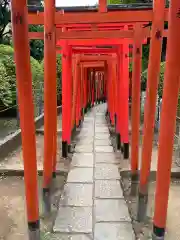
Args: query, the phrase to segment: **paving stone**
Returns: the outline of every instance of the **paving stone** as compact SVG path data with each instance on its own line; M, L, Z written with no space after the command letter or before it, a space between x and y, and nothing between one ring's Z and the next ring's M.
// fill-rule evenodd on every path
M73 170L72 168L68 175L67 182L84 183L92 183L93 181L93 168L83 168L75 167Z
M70 233L92 233L92 208L90 207L68 207L60 206L53 230L55 231L53 232Z
M113 147L111 146L95 146L95 151L98 152L108 152L106 153L110 152L114 152Z
M107 127L107 124L106 120L102 121L98 120L95 121L95 125L96 129L98 127Z
M85 136L79 136L79 134L76 138L76 142L79 143L79 142L83 143L84 141L84 144L89 144L89 143L93 144L94 138L94 136L87 136L83 137Z
M92 138L87 139L89 138L82 139L82 137L76 144L76 146L85 145L91 145L93 148L93 142Z
M119 159L117 159L114 153L96 153L95 156L95 162L98 163L118 163L120 162Z
M95 117L104 118L104 111L103 111L100 109L98 109L98 113L97 111L95 115L97 116Z
M93 167L93 163L94 157L92 153L74 153L74 155L73 155L71 164L72 166L81 167Z
M51 240L93 240L93 238L92 234L54 234L51 238Z
M110 138L110 134L108 133L96 133L95 135L95 139L96 139L99 140L97 139L102 140L106 140Z
M116 179L120 179L120 175L117 167L115 164L105 164L101 163L103 164L96 164L95 173L95 179L100 180L105 180L109 179L113 180Z
M109 146L111 144L109 139L96 139L94 143L95 143L95 146Z
M87 132L85 133L89 133L93 132L94 134L94 123L92 124L84 124L86 125L81 128L81 132L83 133Z
M105 117L104 119L102 118L100 118L96 117L95 122L98 123L106 123Z
M96 223L95 226L95 233L94 235L95 239L100 240L135 240L135 236L134 232L130 223L122 222L120 223Z
M82 137L80 138L85 137L93 137L94 135L93 129L91 132L84 131L80 132L79 137Z
M131 221L128 210L128 208L124 199L99 199L95 200L95 214L96 222L104 222L117 221Z
M92 206L93 200L92 202L93 185L91 184L83 184L71 183L67 183L64 188L60 201L60 205L67 206Z
M95 183L95 197L98 198L117 198L123 198L123 193L120 185L120 181L118 180L96 180Z
M95 130L96 133L109 133L109 131L108 127L96 127Z
M75 150L76 153L79 153L77 152L82 153L91 153L93 150L93 146L91 145L76 145Z

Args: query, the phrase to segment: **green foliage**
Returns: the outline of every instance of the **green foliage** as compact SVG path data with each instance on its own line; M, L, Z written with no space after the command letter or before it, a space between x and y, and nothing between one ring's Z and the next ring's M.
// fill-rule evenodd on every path
M40 61L42 61L42 60L44 56L44 41L42 40L36 40L32 39L31 41L30 39L30 53L32 57ZM41 25L30 25L29 27L29 31L32 32L43 32L44 30L43 26Z
M138 1L136 0L108 0L108 4L124 4L135 3Z
M7 45L0 44L0 54L13 55L14 54L14 50L11 46Z
M3 40L7 33L6 34L5 30L10 21L10 8L9 6L10 0L1 0L0 3L0 43L3 43Z
M164 78L165 66L165 62L162 62L160 65L160 71L159 80L158 91L158 95L161 99L162 98L163 90L163 82ZM142 73L141 80L141 87L142 91L145 91L146 90L147 82L147 77L148 69L147 69Z
M56 69L57 79L56 77L57 81L57 100L59 105L61 104L62 94L62 74L61 76L62 72L62 68L61 55L57 55L56 62ZM41 64L43 69L44 69L44 59Z
M146 70L148 68L149 54L150 45L148 44L144 45L143 44L142 51L142 71Z
M165 66L165 62L161 62L160 67L159 81L158 88L158 97L161 98L162 98L163 94L163 88L164 80ZM141 90L144 91L146 90L147 82L147 75L148 69L147 69L142 73L141 80ZM178 113L180 110L180 96L179 94L178 105Z
M13 48L9 46L5 45L0 45L0 59L1 69L0 73L1 77L1 91L2 91L0 95L0 107L5 106L7 107L13 105L16 99L16 94L13 93L16 91L16 81L15 70L15 66L13 58ZM6 89L5 87L6 85Z
M59 104L61 104L62 94L62 68L61 55L58 55L57 57L57 61L56 65L57 69L57 99Z
M118 4L122 3L122 0L108 0L108 4Z
M0 96L1 105L3 105L3 107L7 107L14 106L16 103L16 73L14 59L14 51L12 47L5 45L0 45L0 65L1 67L0 72L0 76L2 76L0 82L1 85ZM30 59L31 63L32 77L32 79L33 92L35 108L35 112L36 116L38 114L39 102L44 100L43 99L43 70L42 66L37 60L32 57Z
M35 115L37 116L39 114L40 110L40 105L43 101L44 79L44 74L42 66L37 60L32 57L30 59L31 63L32 79L33 95L34 99Z
M2 105L4 106L8 106L12 104L11 89L10 81L10 77L8 75L6 71L6 69L4 65L0 59L0 109Z

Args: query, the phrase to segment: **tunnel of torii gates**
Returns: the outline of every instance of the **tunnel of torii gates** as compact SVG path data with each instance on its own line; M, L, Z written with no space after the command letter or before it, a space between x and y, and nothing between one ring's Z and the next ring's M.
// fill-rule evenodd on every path
M180 70L179 66L180 46L180 0L171 0L169 8L165 8L165 0L154 0L153 7L129 8L114 7L114 9L108 7L105 0L100 0L98 10L81 9L74 11L71 7L63 11L56 9L54 0L45 0L44 12L28 9L26 0L13 0L11 4L12 10L12 20L17 80L18 97L22 135L27 214L29 233L29 239L40 239L39 210L35 133L33 98L32 93L32 83L30 62L29 39L44 39L44 157L43 180L43 193L45 205L45 211L50 212L50 206L48 202L51 186L56 174L57 126L56 72L56 54L62 54L62 157L67 159L70 149L72 132L83 120L84 113L98 101L107 102L107 111L111 123L115 128L117 136L117 150L121 149L122 144L125 159L129 158L129 141L131 145L130 161L131 165L132 191L133 195L133 184L138 178L140 108L140 82L142 51L142 45L150 38L150 49L143 135L142 158L138 197L138 220L143 221L146 214L146 209L148 198L148 178L150 173L153 133L155 118L156 100L160 66L162 41L163 37L167 37L166 69L165 74L159 141L154 220L152 233L153 239L164 239L166 223L172 158L173 144L177 104L178 100ZM129 110L129 77L130 45L133 46L132 55L133 68L132 73L132 107L131 116L132 136L130 141L128 136ZM44 33L28 33L28 24L44 24ZM164 21L168 21L168 31L164 29Z

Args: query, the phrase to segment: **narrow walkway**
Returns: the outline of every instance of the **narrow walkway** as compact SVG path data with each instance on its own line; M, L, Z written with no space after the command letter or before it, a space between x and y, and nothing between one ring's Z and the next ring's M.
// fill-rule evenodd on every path
M57 216L54 227L54 232L63 240L69 239L74 240L134 240L135 238L127 206L123 196L122 190L120 184L120 177L117 164L118 162L110 142L108 129L105 118L105 111L106 105L104 104L96 107L85 116L82 128L77 138L77 144L75 149L75 153L72 158L71 169L68 176L67 182L60 200L59 210Z

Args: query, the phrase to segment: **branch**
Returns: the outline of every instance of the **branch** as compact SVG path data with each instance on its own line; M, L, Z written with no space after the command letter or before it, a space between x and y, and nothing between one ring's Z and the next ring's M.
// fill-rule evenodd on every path
M8 34L12 34L12 31L10 30L6 32L5 31L2 35L1 33L1 37L2 37Z

